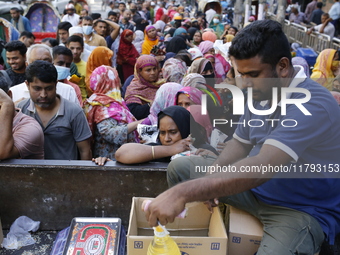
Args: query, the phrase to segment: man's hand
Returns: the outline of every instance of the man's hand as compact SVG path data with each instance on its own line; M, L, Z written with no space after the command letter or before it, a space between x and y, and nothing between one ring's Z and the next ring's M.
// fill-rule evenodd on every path
M182 195L178 193L176 187L174 187L164 192L157 197L150 203L148 207L145 211L146 218L150 226L157 226L158 222L163 225L165 225L168 223L172 223L177 215L179 215L185 208L185 202Z

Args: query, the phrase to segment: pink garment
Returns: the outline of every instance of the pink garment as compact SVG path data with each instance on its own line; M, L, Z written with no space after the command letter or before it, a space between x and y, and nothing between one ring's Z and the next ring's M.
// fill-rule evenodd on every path
M162 85L158 90L155 96L155 98L151 106L149 115L142 123L142 124L155 125L157 124L158 118L158 113L168 107L171 106L175 105L173 98L175 97L177 93L182 87L182 85L173 82L169 82Z
M222 78L225 79L226 75L229 71L231 67L230 65L221 54L216 54L215 57L215 72L218 78Z
M178 59L173 58L169 58L171 59L166 60L164 64L162 69L163 77L168 82L181 83L182 80L187 71L187 68L186 63Z
M210 140L211 132L212 134L213 127L210 120L209 114L203 115L201 113L201 105L192 105L186 109L191 113L191 114L196 122L205 128L208 140Z
M22 113L20 109L16 109L17 113L13 120L13 126L12 130L14 141L14 145L19 152L21 159L44 159L44 134L42 128L38 122L33 118Z
M178 91L175 98L175 105L177 105L178 97L180 93L184 94L189 97L189 98L194 104L199 105L201 104L202 95L203 93L198 89L194 87L183 87L182 89L178 90Z
M340 107L340 93L335 91L331 91L331 93L339 105Z
M83 106L81 91L78 85L73 83L66 79L65 78L62 82L71 86L74 88L76 95L81 107Z
M203 55L207 53L209 50L213 48L214 43L210 41L204 41L200 43L198 47L202 53Z

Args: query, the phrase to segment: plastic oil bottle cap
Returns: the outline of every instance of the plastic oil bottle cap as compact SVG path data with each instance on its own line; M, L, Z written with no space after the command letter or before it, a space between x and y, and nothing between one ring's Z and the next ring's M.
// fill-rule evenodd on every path
M165 229L166 228L160 225L156 226L158 227L154 227L154 232L155 236L160 237L164 237L170 233Z

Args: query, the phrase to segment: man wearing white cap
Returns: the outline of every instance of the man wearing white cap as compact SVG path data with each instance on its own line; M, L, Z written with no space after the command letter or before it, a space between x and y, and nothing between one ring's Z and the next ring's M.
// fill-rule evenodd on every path
M80 26L76 26L69 28L69 36L76 35L82 38L83 38L83 28ZM84 44L83 51L80 58L86 63L89 56L91 53L91 48L88 44ZM79 67L78 70L79 72Z
M68 14L64 15L61 21L63 22L66 21L71 23L73 27L74 26L77 26L79 23L79 15L75 13L75 9L74 5L69 3L65 7L65 9L67 13Z

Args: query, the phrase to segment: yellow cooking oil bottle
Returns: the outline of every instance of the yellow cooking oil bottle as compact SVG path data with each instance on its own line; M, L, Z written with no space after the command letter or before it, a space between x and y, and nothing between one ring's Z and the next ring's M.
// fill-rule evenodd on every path
M164 226L163 226L159 224L158 226L153 228L154 230L154 238L150 244L148 248L148 250L147 255L181 255L181 253L175 241L170 237L169 233Z

